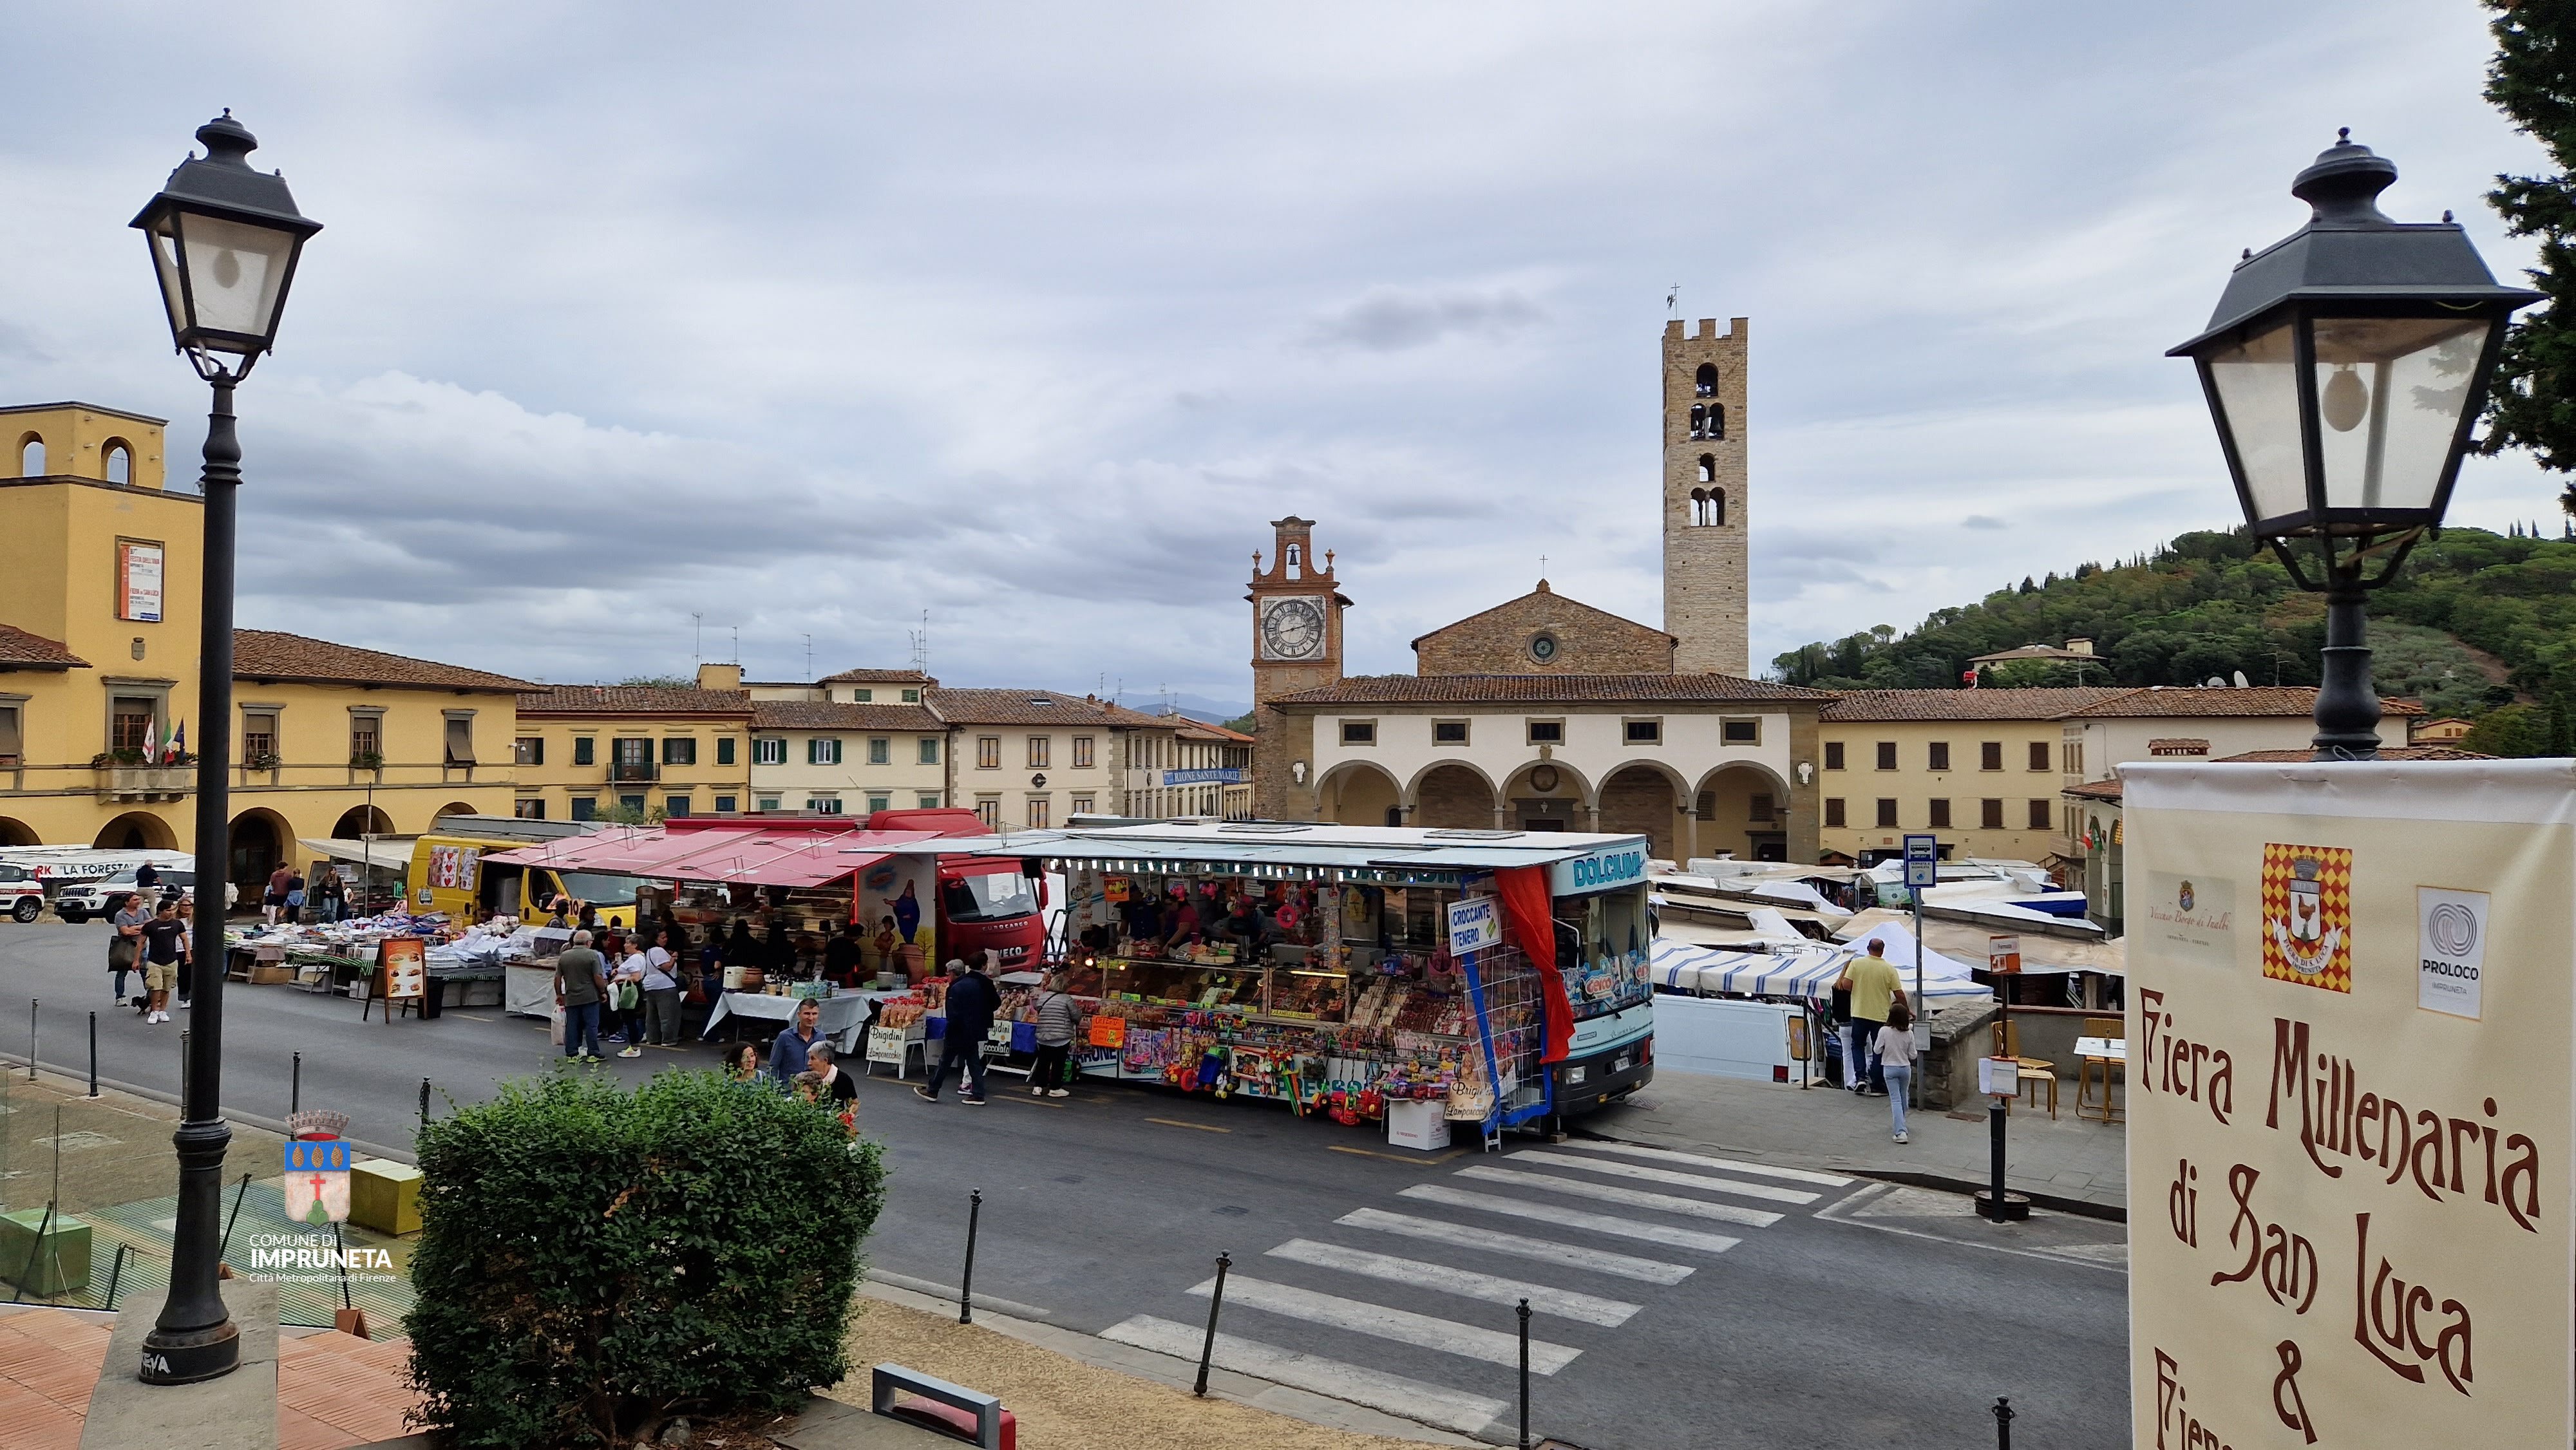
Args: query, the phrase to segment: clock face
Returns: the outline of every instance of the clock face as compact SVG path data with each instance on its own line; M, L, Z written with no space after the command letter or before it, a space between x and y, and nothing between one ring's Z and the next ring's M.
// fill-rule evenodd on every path
M1326 618L1322 600L1308 596L1268 600L1263 607L1260 622L1261 643L1266 657L1283 660L1302 660L1320 657L1324 653L1326 641Z

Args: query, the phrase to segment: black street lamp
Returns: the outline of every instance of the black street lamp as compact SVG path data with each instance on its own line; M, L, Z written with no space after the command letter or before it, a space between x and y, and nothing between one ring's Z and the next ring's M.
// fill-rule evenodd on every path
M2380 712L2366 640L2366 592L2387 583L2415 543L2439 526L2495 366L2509 315L2542 294L2499 285L2447 211L2441 223L2398 223L2380 212L2375 199L2398 175L2393 163L2348 140L2348 130L2293 182L2292 193L2314 209L2307 226L2239 263L2205 332L2167 353L2194 359L2247 522L2302 588L2327 595L2327 634L2313 745L2318 760L2375 758ZM2301 565L2301 544L2312 556L2314 573Z
M240 455L232 405L233 388L272 343L303 242L321 227L298 213L281 175L256 173L245 161L257 140L227 112L195 132L208 155L187 158L131 224L146 233L175 342L213 391L203 458L204 518L195 869L199 883L227 880L236 515ZM219 1291L220 1182L230 1131L219 1109L225 947L223 910L200 912L194 927L195 984L180 1126L174 1136L180 1176L168 1298L142 1346L139 1377L147 1383L184 1384L220 1377L239 1363L239 1335Z

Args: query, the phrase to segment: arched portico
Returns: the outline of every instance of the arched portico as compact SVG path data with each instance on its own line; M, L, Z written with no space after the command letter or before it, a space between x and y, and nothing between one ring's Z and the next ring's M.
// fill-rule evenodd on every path
M1447 760L1425 767L1409 784L1405 796L1411 806L1409 824L1423 828L1491 830L1497 827L1497 795L1492 782L1480 769L1461 761Z
M40 836L33 827L22 821L12 818L0 817L0 846L32 846L41 844Z
M1533 761L1510 774L1502 791L1503 824L1525 830L1588 831L1595 828L1595 801L1593 784L1584 774L1560 760Z
M1371 761L1347 761L1333 767L1316 784L1316 814L1319 819L1336 824L1358 826L1403 825L1403 788L1381 767Z
M361 805L352 807L340 816L331 833L335 839L363 839L370 835L385 835L394 833L392 821L385 811L371 806Z
M101 829L93 843L94 847L102 849L176 849L176 834L169 824L159 816L146 812L127 812L114 818Z
M230 826L227 876L236 888L238 902L254 902L261 897L268 879L278 866L290 862L293 837L291 826L277 812L257 807L235 817Z
M1792 796L1787 782L1765 766L1750 762L1732 762L1704 774L1695 793L1698 856L1729 854L1740 860L1788 861L1788 812Z
M1658 760L1638 759L1623 763L1604 775L1597 796L1599 831L1641 834L1651 838L1650 856L1678 861L1677 851L1688 843L1681 807L1688 798L1688 784L1670 766Z

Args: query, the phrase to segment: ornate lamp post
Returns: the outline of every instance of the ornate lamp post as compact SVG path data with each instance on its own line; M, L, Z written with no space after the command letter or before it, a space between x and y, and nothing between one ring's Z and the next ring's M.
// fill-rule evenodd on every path
M228 868L236 510L240 455L232 405L233 388L271 346L303 243L321 227L298 213L281 175L256 173L245 161L257 140L227 113L195 132L208 155L186 159L131 224L146 233L175 344L212 388L212 405L203 456L204 536L195 871L198 882L224 882ZM239 1365L239 1337L218 1288L220 1182L230 1131L220 1112L225 943L223 911L199 914L193 944L197 975L181 1123L174 1136L180 1173L169 1295L142 1348L140 1378L149 1383L182 1384L220 1377Z
M2375 758L2380 712L2366 640L2366 593L2388 582L2416 542L2439 526L2491 378L2509 315L2542 294L2498 285L2463 231L2446 213L2440 223L2398 223L2380 212L2375 199L2398 175L2393 163L2348 140L2348 131L2294 180L2291 192L2314 208L2307 226L2239 263L2205 332L2168 352L2194 359L2245 516L2301 588L2327 595L2327 635L2313 744L2317 760Z

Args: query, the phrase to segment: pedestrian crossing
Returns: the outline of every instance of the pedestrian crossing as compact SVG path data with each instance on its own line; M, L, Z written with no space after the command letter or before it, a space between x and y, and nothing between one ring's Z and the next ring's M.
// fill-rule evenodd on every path
M1227 1274L1213 1365L1474 1436L1505 1414L1523 1352L1514 1308L1525 1299L1532 1313L1527 1363L1534 1376L1556 1376L1655 1306L1655 1291L1676 1289L1753 1234L1839 1198L1854 1180L1837 1175L1624 1143L1577 1141L1520 1150L1397 1190L1395 1207L1358 1206L1323 1229L1275 1245ZM1140 1314L1103 1331L1105 1339L1196 1360L1207 1326ZM1185 1291L1204 1301L1218 1291L1212 1277Z

